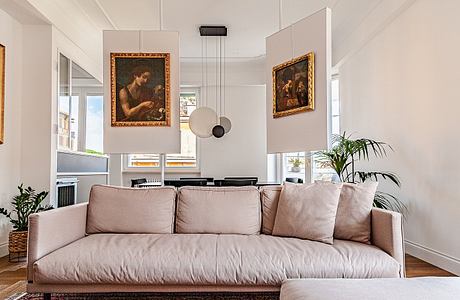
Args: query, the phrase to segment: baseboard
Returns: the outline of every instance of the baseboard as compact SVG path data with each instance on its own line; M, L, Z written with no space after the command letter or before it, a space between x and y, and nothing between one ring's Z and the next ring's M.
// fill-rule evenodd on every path
M449 256L440 252L421 245L411 241L405 240L405 245L406 253L413 256L423 260L431 264L448 271L460 277L460 259Z
M0 244L0 257L4 257L4 256L8 255L9 251L8 253L8 242L3 242L5 243Z

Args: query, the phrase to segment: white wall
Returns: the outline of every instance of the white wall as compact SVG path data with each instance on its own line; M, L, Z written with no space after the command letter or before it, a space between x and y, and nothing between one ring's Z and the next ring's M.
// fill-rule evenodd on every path
M23 75L21 79L22 85L22 117L21 138L22 142L21 153L21 181L39 191L45 190L50 192L50 198L52 199L54 184L51 183L55 177L55 172L52 168L53 156L55 162L55 155L52 145L52 116L53 107L51 106L52 92L52 27L49 25L24 25L22 38L23 40Z
M264 107L265 101L265 86L229 86L227 89L227 95L226 116L232 121L232 128L230 132L219 139L213 137L206 139L201 139L201 176L208 177L222 178L226 176L258 176L260 181L266 181L267 166L266 145L265 111Z
M21 79L22 75L22 25L8 15L4 11L0 10L0 43L6 47L5 78L4 129L4 143L0 145L0 207L10 208L10 202L12 197L17 194L17 187L21 181L20 154L21 144L21 100L23 83ZM0 216L0 257L8 254L7 249L8 233L11 227L9 222L4 216Z
M460 160L457 159L460 142L458 123L460 108L458 85L460 78L460 47L459 20L460 2L456 0L435 1L429 0L418 0L371 40L358 52L347 60L340 68L342 115L342 129L352 133L389 142L396 151L389 158L372 163L371 167L394 172L401 176L402 189L395 191L399 198L406 202L409 210L405 227L408 252L460 275L460 236L457 231L460 226L460 197L457 187L459 181Z

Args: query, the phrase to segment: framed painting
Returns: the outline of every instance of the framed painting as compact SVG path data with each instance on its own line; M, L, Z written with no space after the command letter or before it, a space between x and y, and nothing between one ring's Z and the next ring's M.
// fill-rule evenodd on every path
M170 126L171 113L170 102L170 53L111 53L111 126Z
M4 46L0 44L0 144L4 144L4 107L5 87L5 46Z
M315 101L314 96L314 52L310 52L306 54L274 67L272 72L273 92L273 117L277 118L293 114L314 110Z

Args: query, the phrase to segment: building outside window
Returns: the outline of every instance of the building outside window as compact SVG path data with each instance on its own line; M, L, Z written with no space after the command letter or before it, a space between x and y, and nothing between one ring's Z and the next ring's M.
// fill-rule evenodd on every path
M173 154L166 154L166 168L173 169L194 169L198 168L197 149L197 138L192 132L189 126L189 118L191 114L197 107L198 93L196 90L183 90L180 95L180 120L181 142L181 153ZM126 167L129 168L159 168L159 154L127 154Z

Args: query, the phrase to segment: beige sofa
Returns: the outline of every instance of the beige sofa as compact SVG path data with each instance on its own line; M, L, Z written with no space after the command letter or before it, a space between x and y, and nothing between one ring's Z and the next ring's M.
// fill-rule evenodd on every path
M252 187L224 188L184 187L177 191L173 188L137 189L94 186L88 203L66 207L31 215L29 221L28 282L27 292L119 292L250 291L279 291L283 281L292 278L363 278L404 277L404 256L400 214L378 209L372 209L372 245L336 239L332 245L302 239L271 236L280 187L270 187L259 189Z

